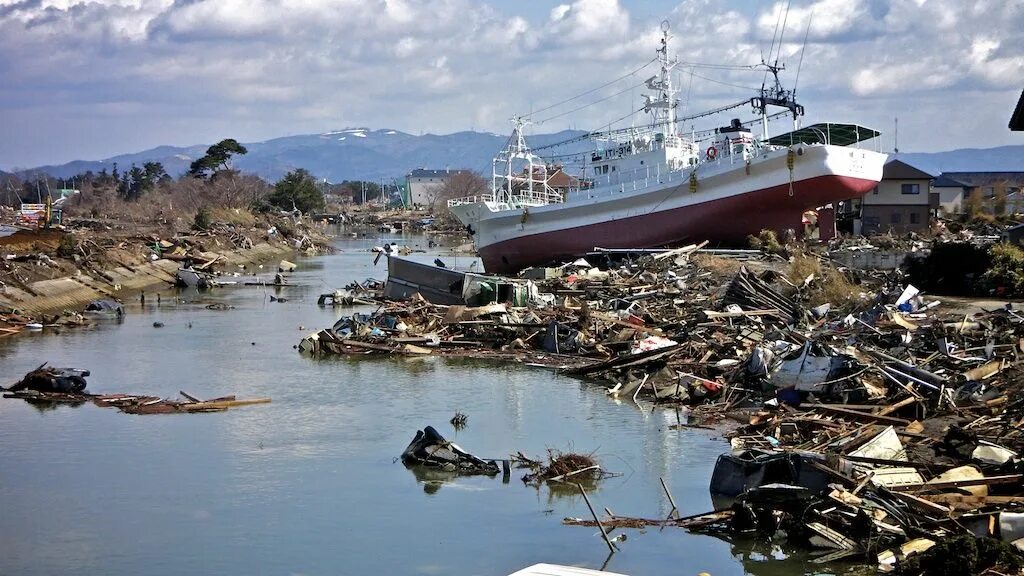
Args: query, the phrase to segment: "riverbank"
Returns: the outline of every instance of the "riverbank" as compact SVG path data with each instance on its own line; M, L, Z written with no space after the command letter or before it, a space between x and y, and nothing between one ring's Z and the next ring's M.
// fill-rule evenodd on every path
M92 220L71 221L60 229L32 231L22 230L0 239L0 308L30 316L60 313L67 310L78 311L92 300L108 298L123 301L148 290L168 288L174 284L177 270L186 262L207 266L208 270L218 269L229 276L258 264L289 257L299 252L313 254L332 250L329 237L322 230L306 224L275 217L265 217L245 228L225 223L214 224L208 230L180 232L161 230L148 230L143 233L123 223Z

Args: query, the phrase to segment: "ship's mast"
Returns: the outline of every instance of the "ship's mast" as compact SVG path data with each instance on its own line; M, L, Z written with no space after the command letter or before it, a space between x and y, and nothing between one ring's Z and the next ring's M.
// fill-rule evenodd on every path
M763 84L759 96L752 98L751 103L755 112L761 115L763 134L763 140L769 140L767 106L776 106L788 109L793 114L794 130L798 128L798 117L804 114L804 107L796 102L794 91L784 89L778 77L778 72L785 69L784 65L762 63L773 76L773 85Z
M531 197L534 193L534 180L533 176L535 166L544 166L543 161L534 154L527 145L523 133L523 128L528 122L521 116L512 117L513 129L508 146L495 157L492 163L492 190L502 196L501 200L510 201L514 194L513 188L515 164L514 160L525 160L529 182L527 190Z
M676 59L670 58L668 52L668 42L670 38L668 21L663 21L661 25L662 34L661 45L657 50L660 67L659 75L651 78L646 81L647 88L655 91L655 95L644 95L645 101L644 111L653 114L655 128L661 128L667 136L676 136L676 114L675 109L678 104L676 97L677 91L672 84L671 73L678 63Z

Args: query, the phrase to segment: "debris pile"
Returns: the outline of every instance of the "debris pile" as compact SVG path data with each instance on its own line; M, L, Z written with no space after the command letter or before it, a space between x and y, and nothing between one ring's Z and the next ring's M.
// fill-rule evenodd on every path
M653 520L610 516L610 526L676 525L752 531L764 538L833 551L818 561L866 557L882 571L907 570L913 557L924 567L930 547L947 555L963 535L978 539L973 545L1011 568L1024 544L1024 438L1019 431L1024 422L1024 316L1009 305L995 309L946 309L905 280L900 272L839 269L825 257L794 253L787 262L742 253L740 262L696 256L699 246L646 255L616 268L601 270L582 260L532 276L539 289L526 307L500 303L477 307L436 305L416 297L404 302L385 302L372 314L354 314L302 341L306 352L334 354L453 354L492 357L558 367L565 373L605 384L610 396L691 405L690 422L735 420L743 424L726 434L733 451L721 457L710 487L717 510L694 517ZM582 461L556 467L552 457L546 467L535 461L528 481L563 478L591 467ZM993 564L977 561L971 570L989 569Z
M521 453L517 453L512 460L520 468L525 468L531 471L521 478L525 484L539 484L545 482L565 482L590 484L611 474L604 471L592 455L563 452L549 449L547 462L531 459Z

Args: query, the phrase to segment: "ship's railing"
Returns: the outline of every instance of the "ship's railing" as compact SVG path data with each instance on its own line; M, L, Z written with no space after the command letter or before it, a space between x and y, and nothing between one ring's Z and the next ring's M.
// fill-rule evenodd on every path
M566 194L571 199L597 199L632 192L644 190L652 186L676 185L689 184L690 174L697 167L692 165L673 168L665 164L656 164L628 171L596 175L586 178L585 182L590 185L569 190ZM449 207L482 202L488 202L492 210L518 210L523 208L565 202L567 198L560 192L535 190L531 195L527 190L512 196L501 195L497 197L491 194L448 200ZM758 157L766 157L773 147L756 144L744 154L719 154L714 160L702 159L697 166L706 166L741 165Z
M478 195L452 199L447 202L448 207L453 207L461 205L475 204L483 202L494 202L496 197L492 194L485 194L481 195Z
M561 194L552 190L538 191L536 190L531 193L528 191L524 191L511 197L510 202L513 206L540 206L555 203L561 203L565 200Z
M524 207L533 207L564 202L564 195L553 190L545 191L536 191L530 192L526 190L511 196L502 196L500 200L495 194L486 194L452 199L447 202L448 207L481 203L491 204L492 209L505 210L520 209Z

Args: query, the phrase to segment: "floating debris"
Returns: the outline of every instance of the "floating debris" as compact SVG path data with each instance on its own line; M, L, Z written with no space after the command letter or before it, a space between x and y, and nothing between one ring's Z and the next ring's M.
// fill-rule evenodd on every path
M7 388L0 387L4 392L3 397L21 399L36 404L64 404L79 405L89 401L100 407L115 407L128 414L150 414L218 412L234 407L270 403L271 398L238 399L233 395L203 400L182 391L178 392L185 400L173 400L147 395L125 394L91 394L86 391L87 384L85 378L91 373L87 370L64 368L47 368L45 364L28 373L22 380Z
M500 468L495 460L483 460L465 451L439 434L433 427L428 426L418 432L399 458L406 467L421 466L467 475L484 475L493 476L499 474Z
M468 422L468 416L460 411L456 411L455 415L454 415L450 421L450 423L456 431L461 430L465 428Z

